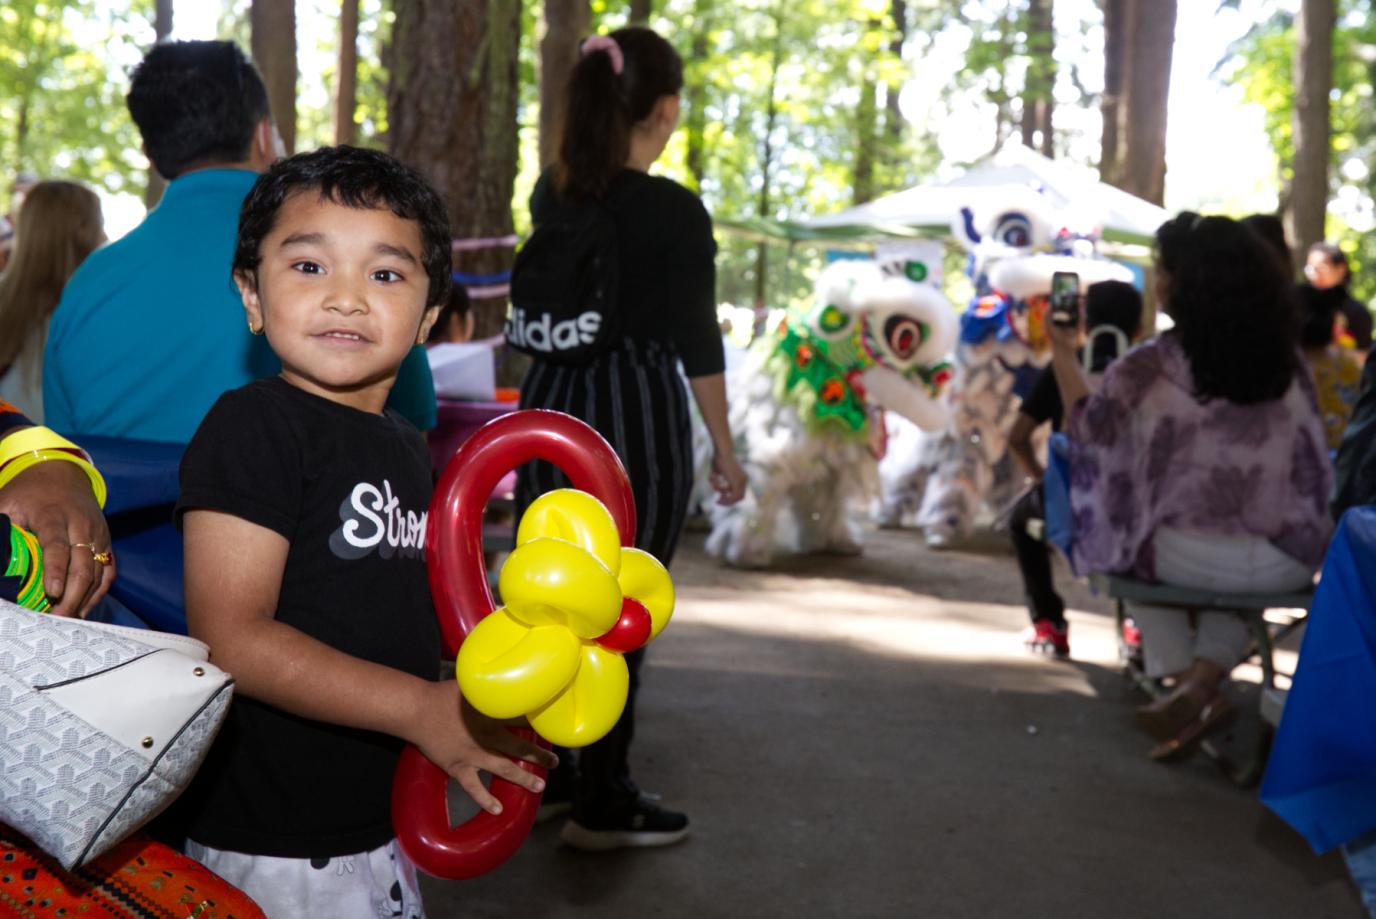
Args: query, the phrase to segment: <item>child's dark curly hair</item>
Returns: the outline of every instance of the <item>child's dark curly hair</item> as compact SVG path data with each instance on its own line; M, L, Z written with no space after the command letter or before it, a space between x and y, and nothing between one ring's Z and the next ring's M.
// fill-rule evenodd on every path
M325 147L283 159L259 177L242 204L231 271L252 276L259 264L261 243L272 230L278 211L289 197L305 191L315 191L324 199L356 209L387 209L400 218L418 222L422 239L422 262L429 278L428 307L446 302L452 281L450 224L444 202L417 172L385 153L351 146Z

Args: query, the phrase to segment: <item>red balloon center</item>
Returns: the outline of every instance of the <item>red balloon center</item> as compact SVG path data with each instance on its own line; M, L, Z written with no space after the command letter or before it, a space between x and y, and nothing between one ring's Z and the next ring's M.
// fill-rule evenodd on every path
M638 649L648 641L651 633L652 620L646 607L639 601L631 597L624 597L621 614L616 624L607 632L595 640L606 649L624 653Z

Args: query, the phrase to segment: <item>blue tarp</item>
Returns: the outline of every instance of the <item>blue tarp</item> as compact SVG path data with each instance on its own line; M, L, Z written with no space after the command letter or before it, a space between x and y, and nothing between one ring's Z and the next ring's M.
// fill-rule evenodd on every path
M117 576L109 594L117 603L107 603L92 614L94 618L126 625L146 625L157 630L186 634L183 589L183 553L181 536L172 523L172 513L179 491L178 471L185 445L98 437L73 437L90 455L107 482L108 495L105 511L109 522L117 566Z
M1060 551L1073 566L1071 551L1074 539L1073 517L1069 497L1069 442L1065 432L1056 432L1049 438L1047 465L1043 480L1046 539Z
M1260 795L1262 802L1303 835L1316 852L1322 853L1376 828L1376 505L1350 509L1341 519L1325 559L1322 577L1311 607L1297 669L1268 764Z

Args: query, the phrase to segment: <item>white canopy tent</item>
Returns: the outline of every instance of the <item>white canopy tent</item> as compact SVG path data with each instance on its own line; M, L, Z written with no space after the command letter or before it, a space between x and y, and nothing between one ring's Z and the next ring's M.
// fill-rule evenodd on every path
M889 238L947 237L962 207L978 208L987 201L997 206L998 198L1009 196L1008 188L1034 188L1047 195L1055 207L1074 217L1074 228L1097 229L1106 242L1150 247L1154 231L1170 216L1164 209L1098 180L1089 170L1047 158L1018 143L1011 142L999 151L974 165L951 181L919 185L836 213L792 221L718 221L726 226L744 232L788 241L851 242Z

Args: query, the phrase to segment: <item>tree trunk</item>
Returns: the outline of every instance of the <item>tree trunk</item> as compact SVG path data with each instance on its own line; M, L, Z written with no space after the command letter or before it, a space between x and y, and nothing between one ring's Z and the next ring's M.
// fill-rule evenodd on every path
M539 154L541 168L548 166L556 157L565 105L569 74L577 62L579 41L591 30L591 8L589 0L544 0L544 33L540 41L539 110Z
M642 26L647 25L652 11L653 4L652 0L630 0L629 7L629 24Z
M1118 127L1123 89L1123 74L1127 56L1126 17L1129 0L1102 0L1104 20L1105 52L1104 88L1101 104L1102 127L1101 132L1100 178L1107 182L1114 182L1118 158Z
M1052 127L1056 65L1054 57L1055 39L1050 0L1028 0L1026 16L1026 45L1027 69L1022 97L1021 131L1023 144L1029 148L1038 149L1047 157L1054 157L1054 133Z
M411 0L396 4L388 95L390 153L419 170L438 191L448 207L454 238L503 241L455 252L454 269L473 275L499 274L511 267L512 247L506 239L513 231L511 205L518 160L517 135L518 56L522 5L514 0ZM475 335L480 338L498 334L505 318L505 294L476 290L474 297Z
M899 105L899 97L901 86L886 84L886 129L893 144L901 144L906 134L907 125ZM891 13L895 30L889 45L889 50L896 60L901 60L908 31L908 12L906 0L892 0Z
M697 0L694 11L689 58L685 63L685 83L683 94L686 111L684 116L685 130L685 163L692 180L694 191L701 194L706 171L705 134L707 125L706 110L709 76L705 64L710 48L710 23L713 13L714 0Z
M154 17L155 43L167 39L171 34L173 27L173 0L156 0ZM154 167L150 163L144 195L144 203L146 208L151 210L160 200L166 186L165 180L159 175Z
M856 108L854 131L856 142L853 171L852 190L852 205L871 201L875 195L875 178L876 158L879 140L877 92L878 87L872 68L865 66L862 71L859 102ZM870 22L869 29L875 28L878 24Z
M250 8L251 45L253 58L266 84L270 107L287 153L294 153L296 129L296 89L298 70L296 55L296 31L295 8L293 0L252 0Z
M1336 22L1336 0L1303 0L1296 21L1296 46L1294 73L1296 91L1292 124L1294 141L1293 177L1285 214L1286 230L1298 263L1303 264L1310 246L1325 239L1325 220L1329 194L1328 173L1330 154L1329 98L1333 81L1333 35Z
M763 219L771 218L771 185L774 149L773 144L773 132L778 120L777 83L782 53L783 38L782 5L778 5L774 14L774 35L767 92L765 127L762 138L759 170L761 177L761 185L757 202L757 216ZM762 241L757 247L754 305L759 306L766 304L768 256L768 244Z
M1106 181L1158 205L1164 200L1165 148L1167 109L1177 7L1177 0L1122 0L1123 24L1122 95L1116 110L1116 135L1113 141L1114 159L1100 164L1108 167Z
M359 0L341 0L340 9L339 42L335 88L334 109L334 139L336 144L355 144L357 133L354 119L357 102L357 46L359 22Z

